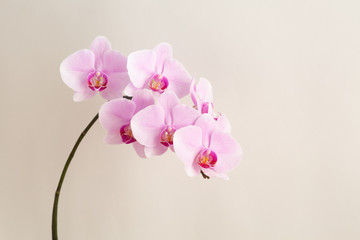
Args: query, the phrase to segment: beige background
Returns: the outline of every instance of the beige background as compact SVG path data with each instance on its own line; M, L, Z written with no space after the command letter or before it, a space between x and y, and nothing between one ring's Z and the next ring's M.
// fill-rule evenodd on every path
M53 196L63 165L77 137L104 101L99 97L83 103L73 103L72 92L60 79L59 64L68 55L81 48L88 48L95 35L105 35L111 40L114 48L126 54L139 49L150 48L163 41L169 41L173 46L175 55L193 75L207 77L214 86L215 103L218 110L227 114L232 124L233 134L244 148L244 160L240 166L229 174L230 181L214 179L205 182L201 177L190 178L186 175L181 162L171 153L145 160L138 158L130 146L110 146L103 143L104 131L97 123L85 138L76 155L64 184L59 207L59 236L61 240L124 239L191 239L215 240L220 239L300 239L360 239L360 82L360 5L358 1L331 1L313 0L291 1L280 0L268 1L196 1L192 0L164 1L98 1L0 0L1 85L0 192L0 239L50 239L50 225Z

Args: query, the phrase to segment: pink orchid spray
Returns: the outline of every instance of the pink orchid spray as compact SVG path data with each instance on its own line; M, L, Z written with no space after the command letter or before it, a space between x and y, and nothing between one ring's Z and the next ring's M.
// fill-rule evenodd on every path
M94 123L100 118L100 124L106 131L105 142L109 144L131 144L140 158L147 158L165 153L169 147L183 163L187 174L192 177L201 174L204 178L217 177L224 179L229 179L227 173L238 165L242 156L242 149L230 132L231 128L228 120L224 114L220 115L214 112L212 86L208 80L201 78L197 84L179 61L173 58L171 45L167 43L161 43L151 50L142 50L133 52L127 57L112 49L109 41L104 37L96 37L89 49L79 50L67 57L60 65L61 76L66 85L74 90L74 101L81 101L89 99L99 92L102 97L108 101L102 105L99 111L78 138L67 160L61 175L55 195L52 219L52 239L57 240L57 211L61 188L68 168L77 149L82 140ZM181 103L180 98L190 94L195 107L188 106Z

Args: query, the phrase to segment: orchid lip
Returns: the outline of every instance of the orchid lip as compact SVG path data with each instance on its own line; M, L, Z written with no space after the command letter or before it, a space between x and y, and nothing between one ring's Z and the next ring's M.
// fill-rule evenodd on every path
M160 139L161 144L162 144L167 147L171 145L173 145L173 140L174 134L176 130L174 127L168 126L161 132Z
M91 90L100 92L107 88L108 78L106 74L102 72L98 71L93 71L95 72L91 72L88 76L88 85Z
M132 130L130 124L129 124L122 126L120 129L120 134L124 143L127 144L129 144L135 142L136 140L133 135Z
M149 88L154 91L156 92L163 93L167 88L169 84L169 83L168 79L164 76L160 74L154 74L149 82Z
M195 160L200 167L205 168L213 168L217 161L217 156L215 152L210 150L211 149L203 149L196 155Z

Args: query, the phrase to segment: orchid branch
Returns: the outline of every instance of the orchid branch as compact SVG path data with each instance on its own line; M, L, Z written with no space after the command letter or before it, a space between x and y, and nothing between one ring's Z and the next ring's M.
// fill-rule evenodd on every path
M52 222L52 239L54 240L58 240L57 231L57 219L58 205L61 188L68 168L70 164L72 159L74 156L76 151L82 140L85 136L89 130L97 120L99 118L99 114L96 114L95 116L83 131L80 135L75 144L66 162L61 175L55 194L54 205L53 203Z

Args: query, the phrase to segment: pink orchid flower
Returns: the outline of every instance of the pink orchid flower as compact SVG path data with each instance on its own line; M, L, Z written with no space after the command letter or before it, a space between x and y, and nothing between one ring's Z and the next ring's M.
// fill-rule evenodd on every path
M109 144L121 144L123 143L128 144L132 144L135 150L139 156L145 158L145 151L144 146L137 142L132 132L132 128L130 123L133 116L138 112L144 108L153 104L154 104L154 100L152 94L149 90L144 90L136 92L131 101L124 98L120 98L112 100L102 105L99 112L99 116L100 122L103 128L107 130L107 134L105 138L105 142Z
M196 86L195 84L195 80L193 80L191 85L190 90L191 97L195 107L201 114L208 113L214 117L217 118L218 113L217 115L214 111L213 100L212 87L210 83L207 79L201 77L199 82Z
M90 47L90 49L85 49L79 50L69 56L61 63L60 68L61 76L66 85L67 85L75 91L73 99L76 101L82 101L90 98L99 92L102 97L108 100L114 99L122 96L122 92L127 84L129 83L129 79L126 68L127 58L119 52L112 50L111 45L107 38L100 36L95 38Z
M128 56L127 68L131 82L125 91L127 95L132 95L132 93L138 89L146 88L158 93L162 93L167 90L171 90L180 98L181 98L188 94L191 82L191 77L182 64L172 57L172 48L170 44L166 43L161 43L152 50L147 50L135 51Z
M156 105L149 106L139 112L132 118L131 123L133 133L138 142L148 147L145 151L146 156L149 157L155 155L161 155L166 151L169 146L172 151L173 149L173 139L174 133L183 127L193 124L200 115L196 110L188 106L179 103L179 100L173 91L168 91L159 96L159 97Z
M208 114L202 114L197 120L193 126L188 126L178 130L174 136L174 148L176 154L184 164L186 172L190 176L196 176L202 171L207 175L211 177L217 177L225 179L229 179L226 173L238 165L242 156L242 149L235 139L229 134L230 129L227 120L221 116L218 121Z

